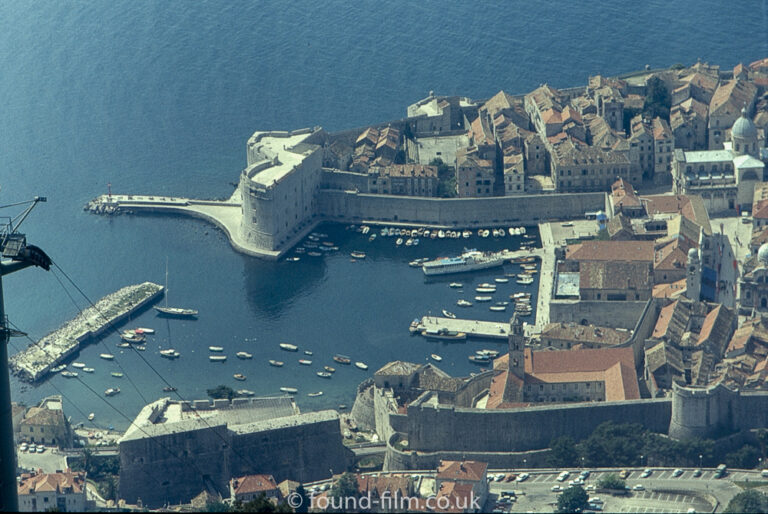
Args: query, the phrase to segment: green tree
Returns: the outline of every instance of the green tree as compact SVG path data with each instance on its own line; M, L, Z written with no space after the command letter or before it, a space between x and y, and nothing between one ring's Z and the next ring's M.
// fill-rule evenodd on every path
M569 513L580 512L588 508L588 495L581 486L571 486L558 496L557 507L556 512L561 513Z
M232 510L230 506L223 502L207 502L204 508L200 509L200 512L211 512L215 513L224 512L229 512Z
M725 455L724 462L729 467L739 469L750 469L755 468L758 464L758 459L760 456L760 451L755 446L749 445L745 445L738 450Z
M728 504L725 511L727 513L761 513L768 512L768 498L765 494L753 489L749 489L734 496Z
M328 493L331 500L330 505L340 506L340 509L329 507L326 511L328 512L345 511L345 505L347 505L348 498L359 498L359 489L356 475L345 471L333 485Z
M631 121L636 115L641 113L642 111L641 109L633 108L624 108L623 113L623 129L627 135L631 135Z
M599 425L588 438L579 445L580 453L585 457L585 463L589 466L628 466L639 465L643 447L642 435L646 432L641 424L615 424L610 420Z
M562 468L578 466L579 462L579 456L576 450L576 444L572 437L566 436L562 436L552 440L550 445L551 451L548 457L548 462L551 467Z
M643 109L643 113L649 118L660 117L668 121L669 119L671 104L671 97L664 82L660 78L653 76L646 83L646 96Z
M438 168L438 197L449 198L457 196L456 185L455 171L453 167L445 163L439 158L434 158L429 164Z
M601 477L598 481L598 488L610 489L619 490L624 490L626 485L625 480L620 478L619 476L613 473L609 473Z
M293 512L293 509L284 501L274 503L269 499L267 497L265 493L262 493L254 499L245 503L239 500L234 503L229 511L233 512L259 512L280 513Z
M231 388L225 385L219 385L212 389L207 389L207 393L211 398L216 399L225 399L232 400L236 396L235 391Z

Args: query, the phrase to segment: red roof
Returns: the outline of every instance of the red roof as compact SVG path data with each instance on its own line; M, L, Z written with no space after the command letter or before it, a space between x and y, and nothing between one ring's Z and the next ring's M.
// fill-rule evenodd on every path
M264 474L257 474L255 475L248 475L232 479L232 486L236 495L241 495L246 494L263 492L277 490L277 485L273 476Z
M474 461L457 461L441 460L437 470L437 478L442 480L463 481L477 482L485 479L485 474L487 471L488 464L484 462Z

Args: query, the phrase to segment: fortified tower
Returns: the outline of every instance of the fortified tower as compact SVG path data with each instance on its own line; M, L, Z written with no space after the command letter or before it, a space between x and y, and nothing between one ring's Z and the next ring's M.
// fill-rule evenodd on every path
M508 340L508 353L509 357L508 370L508 374L503 394L505 402L518 403L522 403L524 399L525 369L525 340L522 325L516 313L510 320L510 330Z
M727 388L720 383L709 387L681 386L673 382L672 407L672 414L669 429L669 436L676 439L684 439L696 437L707 438L717 438L737 430L734 423L735 407L739 394Z

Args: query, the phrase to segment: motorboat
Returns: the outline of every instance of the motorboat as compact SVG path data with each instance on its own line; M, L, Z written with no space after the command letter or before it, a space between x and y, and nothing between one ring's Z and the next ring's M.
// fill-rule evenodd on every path
M309 350L305 350L303 353L308 356L312 356L313 354L313 352Z
M494 228L493 230L492 228L492 236L495 238L501 237L498 229Z
M286 261L289 262L298 262L300 259L300 257L294 256L292 257L290 257L286 258Z
M308 366L312 364L312 361L310 360L304 359L300 359L298 360L299 364Z
M151 335L155 334L155 329L147 328L143 327L139 327L134 330L137 333L141 333L147 335Z
M506 236L506 232L505 232L504 228L499 228L499 235L500 237L504 237Z
M61 365L51 368L50 371L52 373L58 373L66 369L67 365L65 364L61 364Z
M333 360L336 362L347 365L351 364L351 358L346 356L337 354L333 356Z
M82 369L83 372L90 373L94 373L95 369L91 367L86 367Z
M177 391L177 387L167 386L163 388L164 393L165 392L175 392Z
M236 391L237 396L244 397L251 397L255 396L255 392L249 390L243 389Z
M439 230L438 233L438 238L440 239L444 239L445 237L445 231L443 230Z
M444 316L448 318L455 319L456 317L457 316L453 313L443 309L442 312Z
M495 293L496 291L496 287L483 287L480 286L476 287L476 292L481 293Z
M136 345L134 348L139 351L144 351L146 350L146 346L144 345Z
M422 335L427 338L431 339L450 340L466 340L467 336L465 332L454 331L443 328L438 329L426 329L422 331Z
M224 348L220 346L209 346L209 351L214 352L223 352Z
M453 282L449 284L450 289L451 288L462 288L463 286L463 284L461 283Z
M271 359L268 361L270 365L277 367L281 367L284 366L284 362L283 361L271 360Z
M103 353L102 353L98 356L101 358L107 360L114 360L114 358L115 358L113 354Z
M105 396L113 396L119 393L120 393L120 388L107 388L109 389L105 390Z
M366 258L366 254L364 252L358 251L354 251L350 253L350 256L356 259L362 259Z
M91 413L88 414L87 418L89 421L93 421L95 418L95 414L91 412Z
M121 339L129 343L140 343L145 342L146 338L143 334L137 333L132 330L127 330L120 334Z
M505 305L493 305L489 307L489 310L493 311L498 312L506 311L507 306Z
M466 249L463 253L456 257L441 257L434 260L425 262L421 267L425 275L439 275L475 271L499 266L503 265L506 258L506 252L481 252L475 249Z
M81 362L74 362L73 364L72 362L72 367L82 369L86 367L86 364L85 364Z
M174 359L179 357L180 353L174 349L166 349L164 350L160 350L159 354L163 357L170 359Z
M481 237L485 238L489 237L490 233L491 232L487 229L484 229L481 235Z
M508 283L509 281L510 280L506 277L498 277L493 280L497 283Z
M520 227L520 233L524 235L526 234L526 230L525 227Z
M237 380L241 381L245 381L246 380L246 376L240 373L237 373L232 376Z
M360 369L363 370L368 370L369 368L367 364L357 361L359 362L355 362L355 366Z
M308 393L307 396L310 397L318 397L323 395L323 392L321 391L317 391L319 392Z
M298 389L293 387L280 387L280 391L291 394L296 394L298 391Z
M294 352L298 351L298 346L288 343L280 343L279 346L282 350Z
M242 351L241 351L236 353L236 357L237 357L241 359L250 359L254 356L250 353Z
M468 358L470 362L483 365L488 364L492 362L491 358L487 356L483 356L475 354L476 355L470 355Z
M443 360L441 356L437 354L431 354L430 357L434 360L438 362L442 361Z
M462 233L462 237L465 239L467 239L471 237L471 231L467 230L464 230Z
M413 240L412 238L408 238L405 242L405 246L412 246L413 244Z
M396 241L396 244L397 246L401 246L403 243L403 239L400 237L398 237Z
M460 299L457 301L457 305L463 307L470 307L473 305L472 302L462 299Z
M210 355L208 359L212 362L222 362L226 361L227 357L226 355Z
M332 377L332 373L323 371L324 372L318 372L316 373L318 377L322 378L326 378L328 379Z
M475 352L477 355L490 357L491 358L497 358L500 353L499 351L495 350L481 349L483 350L478 350Z
M324 366L324 370L330 373L335 373L336 369L330 366Z
M64 371L60 372L61 376L68 378L75 378L79 375L77 374L79 373L66 370Z
M116 378L121 378L125 375L121 372L111 372L110 375Z
M475 296L475 301L480 302L488 302L492 300L492 296Z
M120 348L130 348L131 346L131 344L127 342L123 342L121 343L117 343L117 345L116 346Z

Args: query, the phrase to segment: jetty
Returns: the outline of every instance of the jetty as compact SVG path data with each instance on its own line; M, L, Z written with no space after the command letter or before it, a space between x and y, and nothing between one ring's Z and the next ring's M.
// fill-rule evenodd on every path
M441 317L423 316L415 328L419 334L426 330L441 330L460 332L466 333L468 338L496 339L506 341L508 338L510 326L509 322L492 322L475 320Z
M51 369L79 350L82 345L103 335L112 327L121 323L132 314L146 307L161 297L164 290L163 286L150 282L125 287L100 299L95 305L87 308L70 321L10 358L10 370L22 380L34 382L44 378Z

